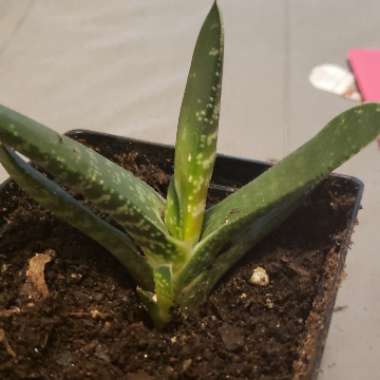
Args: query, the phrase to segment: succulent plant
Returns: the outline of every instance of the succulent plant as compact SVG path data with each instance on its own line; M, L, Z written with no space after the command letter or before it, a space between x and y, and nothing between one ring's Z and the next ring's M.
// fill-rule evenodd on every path
M180 308L193 307L204 301L217 282L252 246L284 221L314 187L333 170L374 139L380 134L380 104L364 104L353 108L336 117L312 139L254 180L210 208L206 210L206 198L215 160L221 91L223 59L223 31L218 6L214 3L203 25L196 43L179 118L175 155L174 171L165 201L155 190L126 170L87 147L5 107L0 106L0 161L17 184L44 207L102 245L122 263L136 282L138 291L156 326L161 326L170 320L173 305ZM106 221L60 186L74 190L90 201L93 207L109 216ZM21 158L16 151L26 156L55 178L51 180Z

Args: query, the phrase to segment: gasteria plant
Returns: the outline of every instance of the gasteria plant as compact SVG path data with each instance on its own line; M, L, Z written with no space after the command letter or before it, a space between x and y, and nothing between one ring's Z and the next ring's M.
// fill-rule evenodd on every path
M332 171L380 134L380 104L366 104L350 109L335 118L311 140L257 178L206 211L206 198L215 160L221 91L223 59L223 31L218 7L215 2L202 27L196 44L180 113L176 142L174 173L170 183L166 200L145 183L126 170L83 145L5 107L0 107L0 161L15 181L33 198L60 218L94 239L121 261L136 282L138 291L156 325L161 326L168 322L174 305L184 308L194 306L205 300L216 283L254 244L284 221L301 202L307 193ZM79 192L99 210L108 214L115 223L109 223L64 190L59 184ZM57 182L46 177L21 158L14 150L22 153L53 176Z

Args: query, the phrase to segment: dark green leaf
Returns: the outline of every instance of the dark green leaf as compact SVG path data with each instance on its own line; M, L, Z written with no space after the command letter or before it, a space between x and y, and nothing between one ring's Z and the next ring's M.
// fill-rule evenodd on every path
M209 182L212 174L216 152L216 147L220 102L223 59L223 32L221 20L218 8L215 2L202 27L196 44L180 113L176 142L174 175L168 195L168 206L166 210L165 222L173 235L192 244L197 242L201 232Z

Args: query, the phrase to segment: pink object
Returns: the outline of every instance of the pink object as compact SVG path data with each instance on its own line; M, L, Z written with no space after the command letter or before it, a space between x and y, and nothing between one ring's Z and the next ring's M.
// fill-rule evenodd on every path
M348 53L348 58L352 68L359 89L364 101L380 101L380 49L350 49Z

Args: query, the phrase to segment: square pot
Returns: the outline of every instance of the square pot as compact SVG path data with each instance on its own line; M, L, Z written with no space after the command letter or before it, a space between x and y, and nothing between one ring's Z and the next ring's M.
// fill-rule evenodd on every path
M164 369L158 369L157 376L152 371L152 367L128 369L127 373L121 371L127 380L169 379L222 378L244 379L259 376L264 379L316 379L342 273L345 259L363 191L363 184L356 178L332 175L308 197L303 206L290 217L288 222L258 245L256 258L256 248L229 274L211 297L210 305L201 313L207 327L204 334L213 335L207 332L208 327L216 329L219 338L212 350L221 356L225 367L231 367L219 377L212 368L214 361L209 357L188 357L181 353L179 358L157 360ZM171 176L173 168L174 147L155 144L91 131L78 130L67 133L67 135L88 145L110 158L116 154L126 160L133 156L133 166L142 167L147 163ZM276 344L287 346L289 338L281 336L281 325L278 333L259 320L250 324L254 332L242 331L243 321L233 320L234 309L243 317L246 312L253 314L260 310L270 318L288 319L284 315L293 307L286 304L292 290L304 292L303 287L307 288L306 302L300 310L293 308L300 315L290 323L300 325L285 332L297 331L288 360L283 362L276 375L271 368L260 369L271 362L270 355L277 361ZM210 201L222 198L253 179L270 167L267 163L219 155L216 161L210 192ZM258 265L263 265L273 277L273 283L283 287L289 280L289 288L279 297L272 288L260 289L248 283L248 273ZM19 195L17 190L7 182L0 188L0 206L7 209L3 215L5 221L12 208L3 198L5 194L8 199ZM225 308L232 315L217 315L223 307L219 299L237 295L228 289L232 286L238 287L241 292L238 299L227 299L234 306ZM249 339L256 334L264 347L262 352L252 354L252 363L239 363L239 357L250 356L250 349L258 344ZM103 352L97 339L93 351L109 363L121 360L115 353L117 359ZM94 379L112 378L114 369L111 367L102 375L94 369ZM17 378L14 363L5 368L10 379ZM157 179L159 190L165 192L166 183ZM309 267L315 265L312 259L319 263L314 274ZM2 230L2 236L8 235L9 223ZM225 344L226 355L215 347ZM64 361L60 356L57 360L59 366L65 367ZM295 235L295 244L286 236L290 233ZM176 336L170 338L168 343L178 344ZM72 354L66 352L67 360L72 364ZM4 330L13 328L7 319ZM6 343L12 346L12 332ZM26 374L30 370L27 365L22 364ZM46 366L39 356L38 365ZM178 348L179 352L187 343L182 343ZM210 308L218 309L214 316ZM44 371L35 369L40 376ZM178 325L170 333L177 331ZM321 219L320 212L326 217Z

